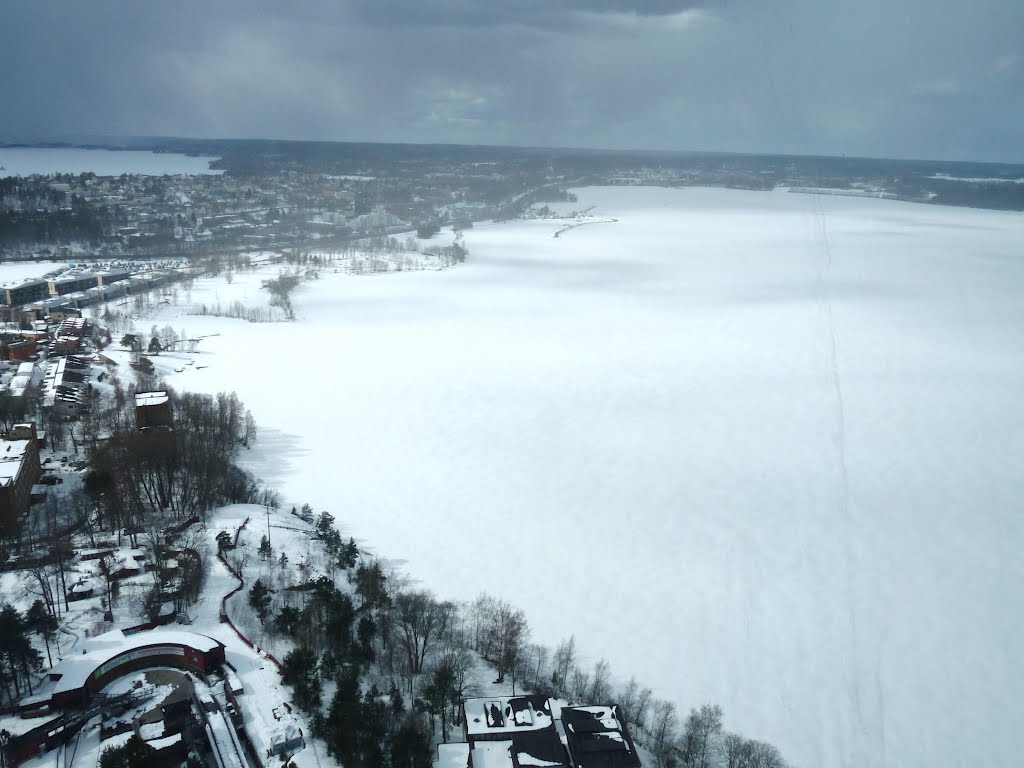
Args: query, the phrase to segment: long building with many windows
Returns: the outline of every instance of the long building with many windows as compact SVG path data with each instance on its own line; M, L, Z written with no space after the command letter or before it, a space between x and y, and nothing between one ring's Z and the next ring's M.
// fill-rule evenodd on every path
M16 424L0 441L0 530L7 532L14 531L17 527L20 516L26 512L30 504L32 485L37 482L41 474L38 440L34 423Z

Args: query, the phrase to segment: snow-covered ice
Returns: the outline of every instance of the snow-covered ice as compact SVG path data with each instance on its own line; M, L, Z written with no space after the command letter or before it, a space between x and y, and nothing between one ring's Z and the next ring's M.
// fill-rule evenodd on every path
M1012 765L1024 750L1024 665L1021 660L1024 457L1024 215L867 199L700 189L598 188L580 190L578 208L619 221L554 234L565 222L537 220L478 226L466 232L469 260L453 270L354 277L324 271L293 297L299 322L264 324L190 315L168 305L151 321L207 335L196 354L153 359L174 386L212 392L234 389L255 414L261 437L248 462L292 503L332 511L343 528L384 555L407 560L409 572L442 595L469 600L485 589L526 609L537 640L552 643L574 632L590 662L604 655L618 676L634 675L686 708L710 701L723 705L729 727L775 744L800 766L935 766ZM258 277L240 273L214 290L258 293Z
M166 175L220 174L224 171L210 169L209 165L216 157L191 157L186 155L133 150L113 150L58 147L0 147L0 177L57 174L80 174L84 172L92 172L99 176L116 176L127 174L159 176Z
M27 280L40 278L66 265L67 261L35 261L13 262L0 262L0 287L8 287L17 285Z

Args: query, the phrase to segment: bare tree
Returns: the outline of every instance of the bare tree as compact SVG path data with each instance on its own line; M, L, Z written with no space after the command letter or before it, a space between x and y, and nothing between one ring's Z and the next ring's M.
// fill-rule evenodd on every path
M422 672L424 661L436 637L439 624L439 614L438 605L429 591L412 591L398 594L394 601L395 634L399 646L405 655L409 672L414 675Z
M437 622L436 635L439 642L447 646L451 646L455 644L455 633L459 620L461 612L461 608L459 604L451 600L439 602L436 606Z
M46 412L45 418L47 441L51 448L58 451L63 450L66 444L67 432L67 427L66 420L55 412L52 408Z
M66 496L66 502L70 515L72 525L83 530L87 536L91 547L96 547L95 533L96 523L95 507L82 488L77 488Z
M145 518L142 528L143 539L154 557L154 566L152 572L156 581L160 582L160 574L165 570L169 556L166 544L167 535L166 531L171 522L170 516L165 514L153 514Z
M741 751L742 757L738 768L786 768L786 763L778 749L769 743L755 740L745 740Z
M747 754L747 740L739 734L727 732L722 736L721 751L723 759L723 768L744 768Z
M136 585L132 585L128 592L127 605L131 615L145 622L152 622L159 616L162 604L160 585L155 582L141 582Z
M498 674L497 682L504 682L506 673L511 673L514 693L516 679L522 670L523 652L529 639L530 629L524 612L503 601L481 594L470 607L467 615L471 623L472 645L483 657L497 666Z
M680 745L686 765L692 768L708 768L716 749L718 737L721 733L723 716L721 707L717 705L703 705L699 710L693 709L688 716L684 726L684 731L680 741Z
M546 645L537 644L531 647L534 666L531 672L532 676L531 687L541 690L549 690L551 683L550 677L548 673L548 664L549 650Z
M41 598L50 615L59 619L61 614L57 592L59 588L56 567L52 565L43 565L37 564L26 570L29 580L26 591Z
M468 610L467 616L471 629L471 646L485 658L489 659L494 657L491 647L494 641L493 630L498 604L496 599L486 594L482 594L473 601Z
M431 704L432 710L441 717L441 730L443 742L447 742L449 723L457 725L463 699L476 693L475 687L470 681L470 675L473 668L473 660L471 654L465 649L448 646L438 657L429 672L429 681L423 693Z
M553 662L554 669L552 678L552 682L556 693L563 695L568 695L569 676L576 663L576 651L574 635L566 640L561 641L555 651Z
M605 659L601 659L595 663L594 670L589 693L589 699L593 705L608 703L611 696L610 671L610 665Z
M572 687L571 689L572 699L577 702L585 702L589 691L589 674L583 670L579 666L573 667L572 680Z
M199 597L207 570L206 564L208 553L208 541L205 525L201 523L188 528L179 535L175 541L175 546L181 553L178 557L181 570L179 579L181 586L178 609L183 610L195 602Z
M503 602L498 614L499 655L498 664L498 680L503 682L505 671L510 672L512 676L512 693L515 694L516 677L522 653L530 634L530 629L524 612L520 609L516 609Z
M624 719L627 724L634 722L637 701L639 693L639 686L635 677L631 677L624 689L621 690L618 695L618 703Z
M655 702L653 709L653 718L651 730L651 748L660 766L664 768L672 763L672 754L675 748L676 734L678 719L675 703L660 700Z
M637 696L634 719L634 724L641 730L646 730L647 726L647 717L652 699L652 692L650 688L645 687L640 690Z
M247 411L246 414L244 431L242 439L242 444L248 448L250 444L256 438L257 430L256 422L251 412Z

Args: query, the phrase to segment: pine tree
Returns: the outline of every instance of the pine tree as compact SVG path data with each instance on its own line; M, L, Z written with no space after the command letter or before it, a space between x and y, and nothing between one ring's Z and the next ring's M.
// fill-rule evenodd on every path
M432 763L432 752L430 742L430 737L425 727L420 723L415 715L409 714L392 736L391 743L391 753L392 765L413 768L430 768Z
M278 614L274 620L274 625L277 630L288 635L292 635L301 620L301 615L300 610L292 606L284 606L279 610Z
M268 614L271 601L271 594L269 588L258 578L250 590L249 595L249 603L256 612L262 624Z
M145 742L138 735L133 735L125 744L119 747L106 749L102 754L99 762L100 768L153 768L157 765L167 765L167 760L154 761L157 757L157 750Z
M357 674L352 668L345 668L338 677L336 692L332 700L326 721L324 738L332 755L336 757L342 765L356 764L357 728L360 722L361 699Z

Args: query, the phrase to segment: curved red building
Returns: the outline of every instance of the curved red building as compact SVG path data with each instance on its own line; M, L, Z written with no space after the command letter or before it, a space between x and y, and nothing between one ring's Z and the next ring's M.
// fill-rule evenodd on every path
M225 663L225 647L221 642L199 633L169 629L154 629L129 635L117 630L85 640L78 654L69 654L50 670L49 677L56 683L51 690L50 706L56 710L84 705L91 694L97 692L113 679L132 672L152 667L170 666L207 674Z

